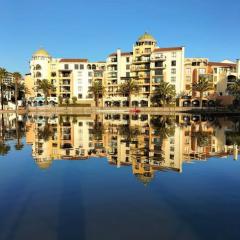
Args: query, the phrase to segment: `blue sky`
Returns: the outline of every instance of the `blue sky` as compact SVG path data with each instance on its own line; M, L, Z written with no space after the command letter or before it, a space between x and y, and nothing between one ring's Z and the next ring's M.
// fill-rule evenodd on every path
M147 31L154 35L160 47L166 47L182 45L186 47L186 57L207 57L213 60L233 59L240 58L240 0L231 0L223 2L218 0L173 0L169 1L165 0L104 0L100 1L94 0L38 0L0 0L1 13L0 18L1 27L0 36L0 66L6 68L10 71L20 71L24 73L28 73L28 62L33 52L43 46L53 57L87 58L92 61L103 60L112 52L119 48L125 51L129 51L139 35Z

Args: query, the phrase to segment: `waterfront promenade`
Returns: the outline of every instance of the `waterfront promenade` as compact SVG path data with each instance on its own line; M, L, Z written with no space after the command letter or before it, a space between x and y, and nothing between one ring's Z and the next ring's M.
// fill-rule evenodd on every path
M118 114L116 113L142 114L146 113L147 114L152 114L171 115L188 113L203 114L240 114L239 110L231 110L227 108L210 108L204 107L202 108L196 107L146 107L136 108L138 112L134 112L134 107L131 108L127 107L74 107L68 106L70 107L48 106L40 106L36 107L32 107L22 108L16 112L21 115L30 113L36 115L49 115L54 114L58 115L59 114L71 115L88 114L101 113ZM0 110L0 114L5 113L15 113L17 110Z

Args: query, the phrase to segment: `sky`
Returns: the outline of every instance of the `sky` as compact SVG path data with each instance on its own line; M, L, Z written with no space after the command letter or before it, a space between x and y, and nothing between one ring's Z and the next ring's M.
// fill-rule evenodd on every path
M234 0L223 1L217 0L124 0L37 0L0 0L0 67L4 67L10 71L19 71L24 74L29 72L29 61L34 51L42 47L46 49L53 57L66 58L87 58L91 61L98 61L105 60L109 54L120 48L124 51L131 51L133 45L140 35L147 31L157 39L159 47L186 46L186 57L206 57L213 61L220 61L226 59L234 60L240 57L240 0Z

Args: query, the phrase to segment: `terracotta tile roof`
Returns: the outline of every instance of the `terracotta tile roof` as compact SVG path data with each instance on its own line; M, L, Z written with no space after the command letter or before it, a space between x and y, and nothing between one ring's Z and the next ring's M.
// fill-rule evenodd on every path
M181 50L184 48L182 47L172 47L170 48L160 48L154 49L153 53L154 52L158 52L169 51L176 51Z
M75 63L80 62L87 63L88 61L88 59L61 59L60 62L62 62Z
M236 67L236 64L232 63L228 63L214 62L209 62L209 64L208 62L209 66L213 66L226 67Z
M128 56L133 54L133 52L123 52L122 51L121 56ZM109 55L109 57L113 56L117 56L117 53L113 53Z

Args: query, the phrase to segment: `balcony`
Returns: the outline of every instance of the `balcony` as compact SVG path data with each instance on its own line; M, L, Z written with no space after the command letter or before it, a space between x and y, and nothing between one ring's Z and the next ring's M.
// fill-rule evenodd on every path
M61 72L59 75L60 78L67 78L71 77L71 72Z
M156 57L151 57L151 59L150 60L154 62L157 61L166 61L166 56L154 56Z
M70 80L64 80L60 82L60 86L61 85L69 86L71 82Z
M60 92L63 93L69 93L71 91L70 87L60 87Z
M144 65L146 66L132 66L131 69L132 72L145 71L150 71L150 66L148 65Z
M158 84L162 81L164 81L164 77L162 76L158 77L155 77L152 81L153 84Z
M164 64L161 62L162 63L155 62L155 64L151 64L151 69L153 70L158 69L162 69L166 68L166 64Z
M146 63L150 62L150 58L138 58L134 60L133 61L134 64L139 64Z

